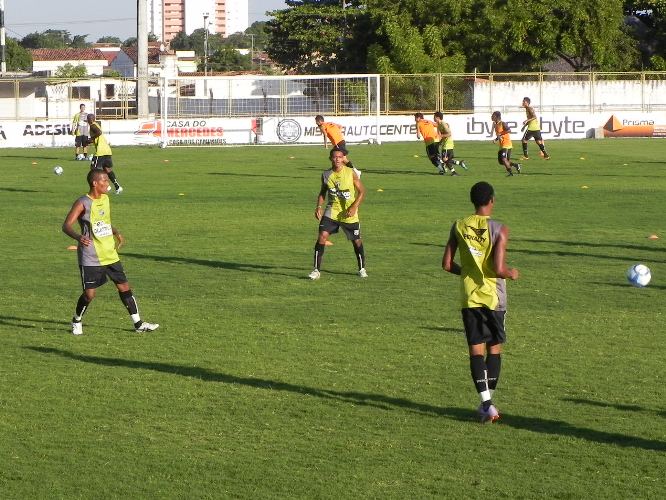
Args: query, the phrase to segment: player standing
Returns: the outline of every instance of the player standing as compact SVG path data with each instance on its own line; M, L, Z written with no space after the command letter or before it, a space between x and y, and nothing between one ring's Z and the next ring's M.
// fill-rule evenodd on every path
M534 138L534 139L540 150L540 156L546 160L550 159L550 155L546 152L542 137L540 123L533 108L529 97L523 97L522 106L526 112L526 119L523 123L522 130L525 130L522 140L522 147L523 153L522 160L529 160L528 149L528 143L530 138Z
M330 234L337 233L341 226L349 241L352 242L358 265L358 277L367 278L364 249L361 237L358 209L365 196L365 188L354 170L344 165L344 152L334 149L330 151L331 168L323 172L321 179L321 186L314 215L319 222L318 238L314 248L314 270L307 276L312 280L319 280L324 250Z
M478 182L470 189L470 198L475 208L474 214L456 221L451 228L442 263L443 270L461 276L462 317L468 345L471 375L481 400L478 412L482 422L495 422L500 416L497 408L493 405L492 396L499 379L501 367L501 346L506 340L505 324L506 304L506 279L515 280L519 278L519 271L506 265L506 251L509 234L508 228L497 221L491 219L495 201L493 186L486 182ZM459 249L460 265L454 261L455 254Z
M72 120L72 133L75 137L75 160L86 160L88 140L89 130L89 125L87 121L87 114L85 110L85 104L80 104L80 111L75 114Z
M106 192L109 186L109 179L106 173L100 170L89 170L87 177L89 192L75 201L62 225L62 231L78 242L78 260L83 292L78 299L71 325L73 335L83 334L82 318L88 307L96 295L96 289L104 284L109 277L115 284L121 300L129 313L136 332L148 332L157 329L159 325L141 321L137 303L124 272L117 250L124 242L123 235L111 224L110 203ZM77 233L72 226L77 220L81 230Z

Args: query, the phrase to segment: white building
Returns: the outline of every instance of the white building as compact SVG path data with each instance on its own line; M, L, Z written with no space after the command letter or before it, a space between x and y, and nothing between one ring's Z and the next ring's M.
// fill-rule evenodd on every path
M245 31L249 26L249 9L248 0L148 0L148 31L152 33L161 41L168 43L180 32L184 31L188 35L197 29L207 28L210 33L218 33L226 36L241 31Z
M32 49L31 53L33 61L33 73L41 74L45 76L53 76L59 68L68 64L75 66L84 65L88 75L102 75L105 67L108 67L108 61L104 53L97 49L76 49L68 48L66 49Z

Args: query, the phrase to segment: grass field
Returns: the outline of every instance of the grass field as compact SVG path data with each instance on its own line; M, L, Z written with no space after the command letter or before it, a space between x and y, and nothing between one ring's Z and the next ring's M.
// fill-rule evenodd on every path
M0 190L3 261L0 322L0 497L18 498L662 498L666 465L666 416L664 362L666 271L666 141L656 140L548 141L552 161L539 160L534 144L521 176L504 177L493 144L458 142L455 152L471 166L459 178L439 177L425 157L422 142L350 147L368 192L361 214L369 279L358 279L352 247L338 234L326 251L321 280L308 281L317 226L312 214L327 153L320 147L259 147L204 149L114 148L114 164L126 192L112 199L113 219L128 240L121 256L144 319L163 325L153 334L136 334L113 286L103 286L84 319L84 336L69 335L69 323L79 291L75 252L59 228L73 201L84 191L87 163L71 161L71 149L2 150ZM452 221L471 212L468 190L478 179L492 182L497 194L495 217L510 226L509 264L521 269L521 280L509 283L508 337L501 380L494 399L504 416L499 424L482 426L475 420L478 401L471 379L459 310L457 278L441 270L441 255ZM625 270L636 261L650 266L654 278L645 290L628 286ZM55 164L64 166L64 176L52 175Z

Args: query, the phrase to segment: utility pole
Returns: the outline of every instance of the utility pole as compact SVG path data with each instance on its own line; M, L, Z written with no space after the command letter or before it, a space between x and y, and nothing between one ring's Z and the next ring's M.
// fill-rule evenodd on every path
M4 14L5 8L5 0L0 0L0 27L1 65L0 72L4 75L6 72L6 47L5 24L5 18Z
M203 13L204 27L204 76L207 77L208 67L208 34L209 36L208 27L208 21L209 13Z
M247 35L251 37L251 45L250 54L251 60L250 58L251 64L251 69L254 69L254 64L253 60L254 52L254 34L249 34Z
M138 117L142 119L147 119L149 114L148 93L148 15L148 0L137 0L137 91L137 107Z

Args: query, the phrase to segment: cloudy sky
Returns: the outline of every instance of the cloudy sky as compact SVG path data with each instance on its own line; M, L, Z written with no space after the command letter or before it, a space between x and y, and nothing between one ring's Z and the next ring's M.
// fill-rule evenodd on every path
M19 39L32 32L40 32L50 29L61 29L69 31L71 35L88 35L87 42L94 42L102 36L116 36L122 40L136 36L136 0L117 0L88 2L84 0L5 0L5 23L8 37ZM266 20L265 11L287 8L283 0L249 0L249 16L250 24L256 20Z

